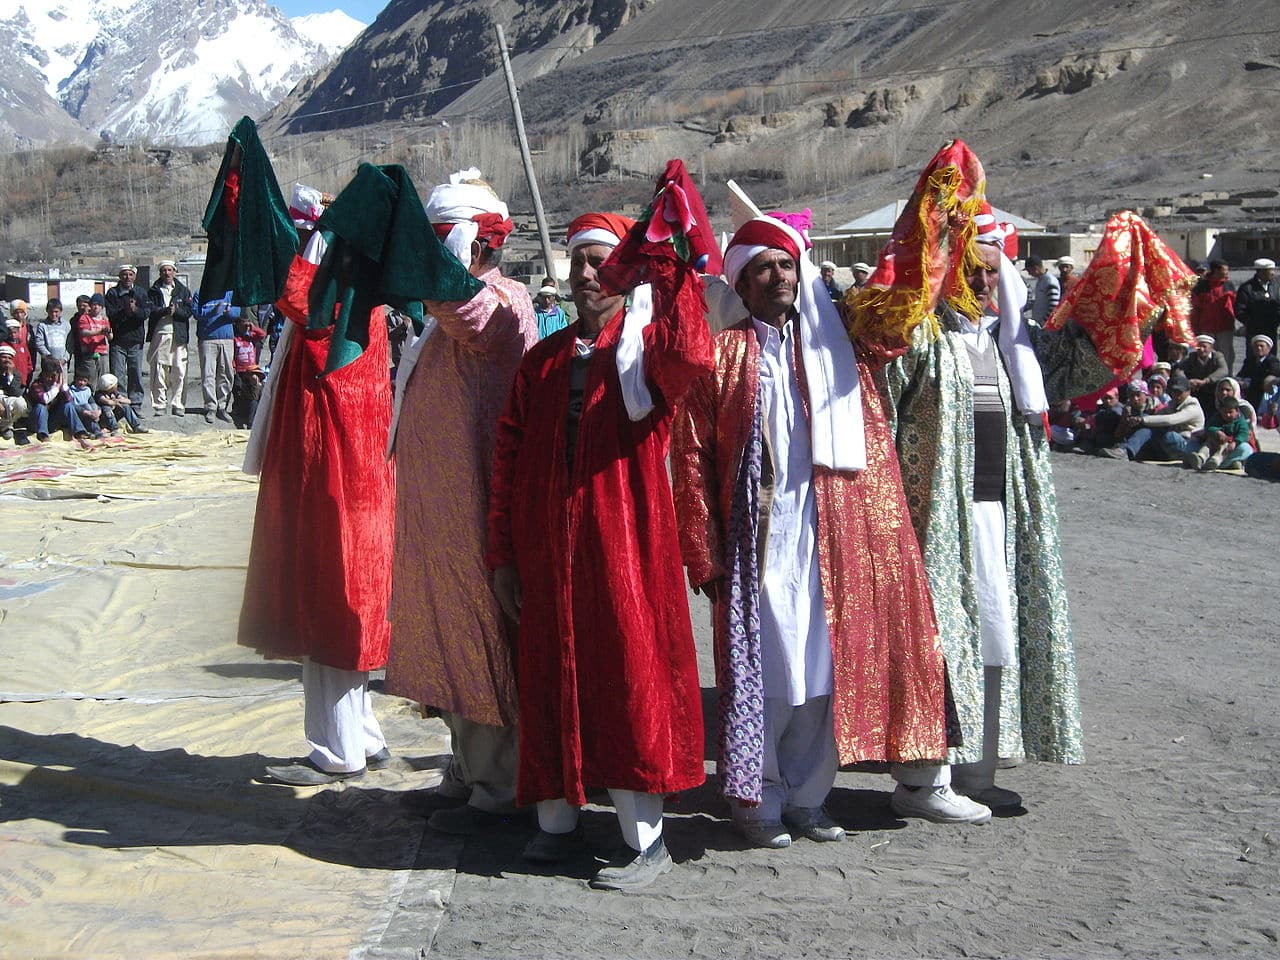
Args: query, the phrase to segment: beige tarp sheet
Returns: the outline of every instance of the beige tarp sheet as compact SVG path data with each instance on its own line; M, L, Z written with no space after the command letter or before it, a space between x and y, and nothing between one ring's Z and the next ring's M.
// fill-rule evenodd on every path
M328 957L385 955L379 943L411 876L417 896L437 906L448 899L453 875L448 870L413 871L424 829L412 792L437 783L448 740L440 721L423 721L407 701L377 695L374 704L396 757L389 769L338 787L305 790L253 782L265 763L305 753L298 665L266 660L234 644L257 482L239 471L244 435L214 431L191 436L156 433L104 443L87 453L63 442L36 448L0 449L0 957L183 957L225 956Z

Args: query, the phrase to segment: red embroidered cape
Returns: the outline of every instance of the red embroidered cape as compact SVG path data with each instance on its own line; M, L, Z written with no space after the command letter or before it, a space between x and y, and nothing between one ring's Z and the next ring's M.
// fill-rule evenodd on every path
M666 461L673 404L711 363L710 335L700 312L671 318L655 287L654 321L644 331L644 367L656 407L638 423L629 420L614 358L623 320L620 312L601 330L589 365L572 472L565 462L570 369L576 330L570 327L541 341L524 357L498 428L488 524L490 568L515 564L521 577L523 600L518 642L519 742L518 803L560 798L582 805L587 788L604 787L665 794L696 786L704 780L700 689Z

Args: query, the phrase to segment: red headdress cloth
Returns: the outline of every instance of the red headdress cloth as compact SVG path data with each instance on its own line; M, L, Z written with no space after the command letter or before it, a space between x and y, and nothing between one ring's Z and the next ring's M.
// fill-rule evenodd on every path
M595 244L616 247L637 222L625 216L604 212L589 212L579 216L570 223L567 232L566 244L570 252L577 247L587 244Z
M1097 252L1045 324L1047 329L1060 329L1070 317L1087 332L1102 362L1117 375L1126 376L1141 362L1144 342L1162 313L1168 334L1177 342L1189 342L1193 336L1189 322L1188 292L1196 279L1194 274L1136 212L1122 211L1108 220Z
M883 342L907 343L916 327L925 323L932 337L938 334L932 311L940 298L945 298L967 315L981 312L965 278L976 259L971 246L977 231L975 217L982 209L985 175L980 161L962 140L953 140L943 146L924 169L864 289L851 288L847 301L851 335L872 351Z

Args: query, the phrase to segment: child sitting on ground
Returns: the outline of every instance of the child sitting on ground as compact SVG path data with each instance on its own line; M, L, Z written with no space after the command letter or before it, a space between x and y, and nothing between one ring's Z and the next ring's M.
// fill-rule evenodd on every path
M1239 401L1229 395L1219 399L1217 409L1210 415L1204 431L1203 443L1196 451L1189 453L1184 461L1187 466L1204 471L1230 468L1248 458L1254 451L1249 443L1250 423L1241 411Z
M144 434L149 432L149 428L142 425L128 398L120 395L118 388L118 378L111 374L105 374L99 379L98 388L95 394L95 400L101 411L101 424L115 436L120 435L121 421L128 424L131 432Z
M77 373L73 385L68 389L77 413L81 421L91 436L96 439L102 437L103 433L100 425L101 411L94 398L87 373Z

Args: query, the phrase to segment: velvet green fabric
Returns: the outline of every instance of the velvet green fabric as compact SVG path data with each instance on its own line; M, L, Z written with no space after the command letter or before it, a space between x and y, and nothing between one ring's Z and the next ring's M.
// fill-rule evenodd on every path
M321 216L318 226L330 243L312 283L308 311L308 328L334 327L325 372L332 372L359 357L368 346L370 314L383 303L406 312L420 330L422 323L422 300L467 301L485 287L436 237L410 175L399 165L378 166L361 163L355 177Z
M202 223L208 236L209 246L199 294L200 303L215 300L232 291L234 305L243 306L274 302L281 295L298 242L298 236L269 159L259 139L254 122L245 115L229 135L225 152ZM237 146L240 150L240 184L235 216L230 215L224 196L227 176L231 170Z

